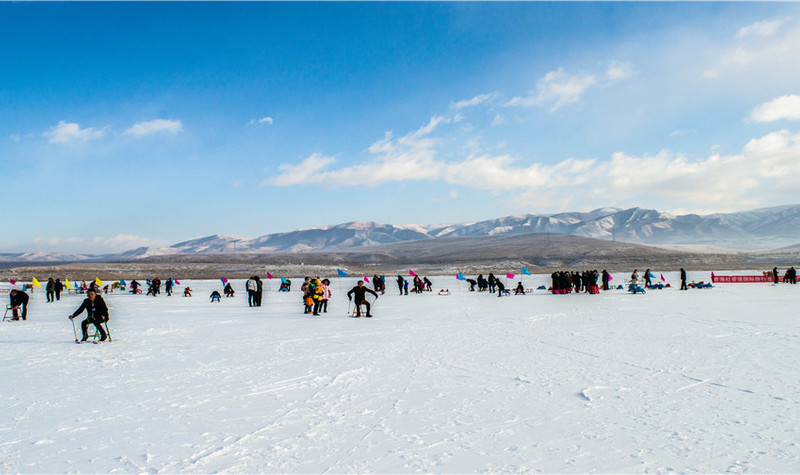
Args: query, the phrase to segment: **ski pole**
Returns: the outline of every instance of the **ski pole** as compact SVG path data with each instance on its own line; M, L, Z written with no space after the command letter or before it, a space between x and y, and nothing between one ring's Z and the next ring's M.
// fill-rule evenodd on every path
M73 328L75 337L75 342L78 343L79 343L79 340L77 336L77 333L74 321L74 319L70 318L70 319L72 323Z
M111 343L112 339L111 336L110 331L107 325L107 322L104 322L104 324L106 331L109 343L110 341Z
M350 307L352 302L349 298L348 301L348 306L347 315L350 315Z

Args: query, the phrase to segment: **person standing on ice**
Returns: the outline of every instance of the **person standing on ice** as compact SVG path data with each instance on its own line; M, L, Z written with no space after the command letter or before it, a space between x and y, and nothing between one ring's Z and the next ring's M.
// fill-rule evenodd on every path
M652 285L651 280L650 273L650 269L646 269L645 273L644 274L645 283L645 287L649 287Z
M359 280L356 286L351 289L347 294L348 300L352 300L355 295L356 317L361 317L361 306L362 304L366 306L366 317L372 318L370 311L370 303L366 299L366 293L368 292L374 295L377 300L378 296L377 293L363 285L363 281Z
M397 282L400 294L401 295L403 295L403 292L405 280L403 277L398 274L397 278Z
M57 278L54 285L54 289L56 300L60 300L60 296L62 292L64 287L59 278Z
M263 283L259 276L254 276L254 279L256 283L256 297L255 302L256 300L256 306L260 307L262 302L263 292Z
M680 273L681 285L680 290L688 290L687 284L686 279L687 281L687 276L686 272L684 268L680 268Z
M109 314L107 306L102 297L98 295L94 289L90 289L87 293L87 297L82 304L73 314L69 315L69 319L73 319L85 310L87 311L87 318L81 323L82 333L82 341L88 340L88 325L92 323L100 334L100 341L106 340L107 336L102 323L109 321Z
M608 272L604 269L602 272L602 287L604 291L610 290L609 289L609 278L610 276Z
M330 285L330 280L326 278L322 280L322 284L321 286L323 290L322 298L320 307L320 311L327 314L327 308L328 300L332 297L332 293Z
M497 289L498 297L502 297L507 292L503 283L498 279L495 280L495 285Z
M256 300L256 296L255 296L257 288L256 283L253 277L250 277L246 282L246 288L248 295L248 305L251 307L255 306Z
M631 284L633 284L635 286L639 285L638 284L638 278L639 278L637 269L634 269L634 270L631 276Z
M165 292L167 296L171 296L173 287L173 282L172 278L167 279L167 280L165 284Z
M772 271L773 277L773 282L774 284L778 284L779 280L779 276L778 272L777 267L774 267Z
M497 281L496 277L491 272L488 277L488 285L489 293L494 293Z

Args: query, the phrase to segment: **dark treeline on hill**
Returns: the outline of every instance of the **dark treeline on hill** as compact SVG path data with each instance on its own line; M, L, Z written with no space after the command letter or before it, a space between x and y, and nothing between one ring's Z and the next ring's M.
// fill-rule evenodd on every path
M229 278L247 277L268 271L275 275L299 276L306 275L334 275L338 267L354 274L392 274L412 268L428 274L443 274L517 271L523 264L531 273L547 273L562 269L604 269L629 272L632 268L654 268L664 271L673 271L682 267L691 270L755 269L794 265L786 256L756 254L691 253L633 244L566 235L543 233L533 233L503 236L457 237L379 245L338 252L186 254L157 256L131 261L99 263L79 263L17 268L0 270L3 277L23 278L68 272L71 278L93 278L99 274L107 278L179 275L183 278L218 278L223 274Z

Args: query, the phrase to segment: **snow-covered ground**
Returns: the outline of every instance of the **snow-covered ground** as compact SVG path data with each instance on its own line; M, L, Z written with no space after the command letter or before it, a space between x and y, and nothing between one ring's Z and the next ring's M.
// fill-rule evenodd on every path
M553 296L543 291L505 298L469 292L452 277L434 277L435 288L450 287L452 296L431 294L399 296L392 280L374 308L375 318L347 318L348 301L343 294L357 279L334 280L335 294L328 313L318 318L302 315L298 278L293 293L278 293L274 279L261 308L248 308L242 281L234 281L237 297L210 304L209 291L222 288L219 281L184 281L195 290L195 297L107 294L113 343L76 345L68 316L84 297L71 294L50 305L37 288L27 322L3 323L0 329L0 471L30 473L73 472L392 472L725 472L800 472L800 319L796 311L800 286L760 284L721 284L710 290L663 290L634 295L619 290L593 295ZM527 288L547 282L544 276L524 277ZM690 273L690 279L708 280L709 273Z

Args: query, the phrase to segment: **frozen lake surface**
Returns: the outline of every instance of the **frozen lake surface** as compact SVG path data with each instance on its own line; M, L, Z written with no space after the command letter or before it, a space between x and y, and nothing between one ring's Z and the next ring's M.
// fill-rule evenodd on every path
M377 299L372 320L348 318L346 292L357 279L335 279L328 313L321 317L303 316L298 278L291 293L279 293L274 279L260 309L248 307L243 281L233 281L237 296L212 305L207 297L220 281L183 281L194 289L194 298L113 294L105 296L111 312L112 343L76 345L68 317L84 296L66 295L50 304L39 289L33 297L27 322L4 323L0 328L0 466L3 472L282 472L299 473L380 472L726 472L800 472L800 319L796 312L800 286L761 284L721 284L712 289L680 291L673 288L633 295L619 289L595 295L551 295L543 291L505 298L465 290L453 277L432 277L436 290L448 286L453 294L400 295L389 276L386 294ZM524 277L525 287L534 288L548 280L543 276ZM690 273L690 278L708 281L709 273Z

